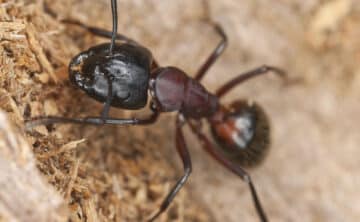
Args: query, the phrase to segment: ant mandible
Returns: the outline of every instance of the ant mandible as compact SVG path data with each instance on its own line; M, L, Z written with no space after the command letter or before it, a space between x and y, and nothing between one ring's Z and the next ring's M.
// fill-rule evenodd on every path
M263 66L239 75L219 88L215 93L208 92L199 82L223 52L227 45L227 37L221 26L214 22L210 21L214 28L222 39L193 78L177 67L160 67L157 62L153 59L150 51L135 41L117 32L117 0L111 0L113 27L112 32L90 26L71 20L64 21L84 28L95 35L111 38L111 42L94 46L74 57L69 64L69 77L71 82L84 91L91 97L104 104L100 117L68 118L56 116L42 116L36 117L26 122L26 129L39 125L47 125L57 123L69 123L102 125L106 124L125 125L148 125L154 123L162 112L178 112L176 119L176 149L181 158L184 168L184 174L170 191L158 210L148 221L152 221L165 211L176 195L186 182L192 170L191 160L182 130L185 124L189 124L190 128L200 141L203 148L216 160L225 167L237 175L249 186L252 198L258 215L261 221L267 221L267 217L261 204L250 176L242 167L257 165L264 158L269 146L269 123L266 115L258 105L244 100L237 100L229 106L223 105L218 101L236 86L251 78L267 73L271 71L283 77L285 73L277 67ZM147 103L148 91L151 96L150 108L152 113L149 117L141 119L135 118L129 119L113 118L108 115L111 106L119 108L134 110L144 108ZM212 134L218 146L214 145L202 131L201 124L202 119L206 119L209 123Z

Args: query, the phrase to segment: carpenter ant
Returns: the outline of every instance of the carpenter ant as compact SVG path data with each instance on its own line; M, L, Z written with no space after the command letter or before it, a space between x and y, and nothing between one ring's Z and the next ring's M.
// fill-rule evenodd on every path
M69 118L54 116L39 116L25 123L28 129L38 125L47 125L57 123L70 123L102 125L106 124L127 125L148 125L154 123L162 112L178 112L176 119L176 149L182 160L184 168L184 173L162 203L159 209L148 221L152 221L165 211L178 192L186 182L192 170L191 158L183 134L183 127L187 124L200 141L205 151L221 164L240 177L244 182L248 184L257 213L261 221L267 221L267 217L261 204L250 176L242 167L257 165L264 157L269 147L269 123L266 115L259 105L242 100L237 100L229 106L223 105L218 101L236 86L254 77L267 73L271 71L283 77L286 73L275 67L263 66L239 75L219 88L215 93L210 93L199 83L205 74L223 52L227 45L227 37L220 25L211 21L221 40L193 78L177 67L160 67L153 58L150 51L135 41L123 35L117 33L117 0L111 0L113 28L112 32L89 26L73 21L68 22L82 27L94 34L102 37L111 38L111 42L94 46L74 57L71 61L69 67L69 73L70 81L97 101L105 103L100 116L96 117L76 118ZM129 119L113 118L108 115L111 106L119 108L136 110L145 107L147 103L148 91L151 96L150 108L152 113L149 117L142 119L133 118ZM202 131L201 124L202 119L207 119L214 139L218 143L216 147Z

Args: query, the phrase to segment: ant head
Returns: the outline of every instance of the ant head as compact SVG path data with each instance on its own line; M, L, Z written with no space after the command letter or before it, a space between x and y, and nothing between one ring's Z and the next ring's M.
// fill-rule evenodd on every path
M268 149L270 140L269 123L268 119L262 108L256 104L242 100L238 100L233 103L227 108L222 107L210 120L212 134L220 147L230 159L244 167L250 167L259 164L265 157Z
M152 58L151 53L145 48L137 45L129 44L114 45L113 53L109 55L109 43L104 43L90 48L74 57L70 63L69 70L70 81L89 95L97 100L101 102L105 102L109 95L109 89L112 88L112 100L111 105L116 107L128 109L139 109L144 107L147 102L147 95L148 83L150 72L150 66Z

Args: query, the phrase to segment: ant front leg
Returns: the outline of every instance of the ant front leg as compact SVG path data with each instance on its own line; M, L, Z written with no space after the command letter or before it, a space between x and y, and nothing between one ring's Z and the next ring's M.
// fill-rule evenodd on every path
M30 120L25 122L25 129L29 130L34 127L39 125L62 124L68 123L77 124L103 125L107 124L118 125L145 125L154 123L157 119L160 113L151 105L150 107L153 113L149 117L142 119L134 118L130 119L110 118L108 114L109 114L110 109L113 96L113 90L111 77L108 77L108 94L101 113L100 117L92 117L92 116L81 118L69 118L57 116L42 116L36 117Z
M39 116L25 122L25 128L28 130L40 125L60 124L73 123L71 124L103 125L146 125L154 123L157 119L159 115L157 111L152 113L149 117L142 119L137 118L127 119L103 117L90 117L92 116L81 118L69 118L57 116Z
M108 94L105 102L104 105L103 109L101 113L101 118L105 120L106 119L108 118L109 112L111 107L111 103L113 98L113 93L112 80L111 78L107 76L108 86Z
M69 24L78 26L85 29L86 30L95 35L106 38L111 39L112 39L112 32L107 30L91 26L86 25L78 21L70 19L64 19L60 21ZM129 43L138 44L135 40L133 40L122 34L116 33L115 38L118 40Z
M112 18L113 27L112 32L102 29L90 26L88 26L78 21L67 19L62 20L62 22L70 24L79 26L85 29L95 35L111 39L110 52L112 53L116 38L118 40L120 40L129 43L138 44L137 42L129 38L124 35L120 34L117 33L118 22L117 5L117 0L111 0Z
M111 0L112 17L113 27L112 31L110 31L103 29L91 26L86 25L78 21L70 19L63 19L62 22L69 24L78 26L85 29L91 33L98 36L106 38L111 39L111 42L109 50L110 54L112 54L115 46L115 40L119 40L123 42L132 44L140 46L141 44L138 43L134 40L122 34L117 33L118 22L117 7L117 1L115 0ZM159 67L159 66L157 62L153 57L152 60L151 69L153 70Z
M191 129L201 142L203 148L216 160L225 167L241 178L245 183L247 183L250 189L252 198L258 215L261 221L262 222L267 222L268 220L265 212L261 204L259 199L254 185L249 174L243 169L240 166L233 163L228 159L218 152L214 146L206 136L202 133L200 128L190 122L189 124Z
M181 158L183 163L184 169L184 175L178 180L176 184L171 190L168 194L164 201L162 203L159 210L149 219L149 222L153 221L166 210L176 195L186 182L191 173L192 169L191 159L188 150L182 130L183 127L185 123L180 113L177 117L176 122L176 145L177 151Z

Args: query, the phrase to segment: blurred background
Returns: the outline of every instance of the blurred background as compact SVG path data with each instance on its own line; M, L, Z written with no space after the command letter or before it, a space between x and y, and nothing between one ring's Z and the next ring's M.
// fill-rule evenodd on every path
M265 109L272 123L272 138L271 151L262 165L249 171L270 221L282 222L291 221L358 221L360 217L360 160L360 123L360 3L356 0L294 0L290 1L280 0L208 0L211 18L222 25L229 38L228 48L204 79L203 84L212 92L228 80L243 72L264 64L280 67L286 70L293 84L285 85L274 75L268 75L248 81L231 92L222 102L227 103L239 98L256 101ZM210 25L204 22L205 13L204 0L167 1L153 0L122 0L118 2L119 8L119 31L143 44L150 49L159 63L164 66L170 65L179 67L192 76L218 43L219 38ZM191 194L186 201L198 201L205 209L211 220L231 222L240 221L258 221L248 188L241 180L216 163L202 149L195 137L187 129L186 136L192 157L194 171L185 189ZM48 1L49 7L57 13L57 19L70 18L95 26L111 30L110 0L92 0L82 1L68 0L64 1ZM162 160L173 166L168 173L175 177L181 175L182 167L174 148L174 114L162 115L160 122L148 128L157 132L152 138L162 146L155 146ZM94 44L94 37L67 31L62 25L61 33L71 35L81 49ZM65 61L75 54L75 48L67 51L56 50ZM136 140L146 137L129 131ZM132 113L125 111L120 113L127 116ZM146 140L141 149L146 150ZM97 43L105 39L96 39ZM120 131L113 130L114 135Z

